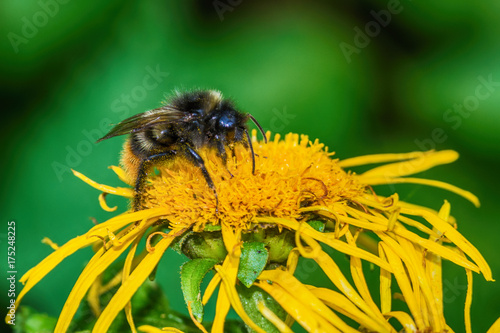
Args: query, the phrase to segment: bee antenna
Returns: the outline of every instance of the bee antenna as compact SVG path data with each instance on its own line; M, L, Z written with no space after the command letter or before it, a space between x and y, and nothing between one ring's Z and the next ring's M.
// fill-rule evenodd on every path
M249 117L252 121L258 128L262 134L264 139L264 142L267 143L267 139L266 134L265 134L263 129L256 119L250 114L248 114ZM248 133L247 131L247 135L248 137ZM250 142L250 139L249 140ZM251 143L250 144L251 146Z
M252 156L252 174L255 175L255 156L254 152L253 147L250 136L247 129L245 128L244 127L244 131L246 135L248 142L249 146Z

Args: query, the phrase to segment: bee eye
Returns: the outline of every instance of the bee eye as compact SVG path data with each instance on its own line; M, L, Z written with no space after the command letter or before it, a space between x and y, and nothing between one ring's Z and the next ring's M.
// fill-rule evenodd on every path
M233 128L236 124L236 119L234 115L235 114L225 114L221 116L218 121L218 125L220 129L226 129Z

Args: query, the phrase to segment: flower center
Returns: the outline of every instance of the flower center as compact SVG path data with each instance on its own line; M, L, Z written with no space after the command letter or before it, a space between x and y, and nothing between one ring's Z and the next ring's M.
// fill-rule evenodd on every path
M193 231L202 231L206 222L216 225L221 221L248 231L254 218L263 216L301 218L300 208L319 204L328 206L335 202L348 202L363 192L364 186L358 183L351 174L341 169L326 147L317 141L311 142L306 135L289 134L281 141L279 134L266 144L257 141L254 132L252 140L256 156L256 172L252 175L251 151L242 145L236 145L225 166L216 152L210 149L203 149L198 152L203 157L207 169L214 183L219 199L219 212L215 211L215 198L213 190L209 188L200 169L188 161L181 159L177 159L166 164L157 166L158 172L149 176L142 200L144 208L164 207L166 211L165 217L172 225L189 226L195 222Z

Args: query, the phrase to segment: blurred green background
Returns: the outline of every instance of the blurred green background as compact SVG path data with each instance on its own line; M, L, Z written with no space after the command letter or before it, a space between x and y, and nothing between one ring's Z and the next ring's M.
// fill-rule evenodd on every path
M400 186L380 188L381 192L397 189L403 199L437 208L449 198L461 232L483 253L498 280L500 272L498 208L500 157L500 83L499 2L475 3L463 0L424 4L420 1L372 1L334 2L217 0L213 1L134 1L5 0L0 3L0 92L2 104L1 140L3 144L1 205L2 277L5 273L7 221L16 221L16 258L17 278L53 251L39 242L45 235L60 245L92 227L91 216L102 222L116 214L101 211L97 199L99 193L70 174L71 167L99 182L114 185L121 184L107 167L117 163L123 137L94 144L113 124L129 116L156 107L173 89L214 88L233 98L242 110L253 113L265 129L280 133L301 132L323 141L342 158L374 153L454 148L462 155L458 162L426 172L423 176L446 181L476 193L483 204L479 209L454 194L420 186ZM69 258L27 295L23 302L56 316L91 251L87 249ZM472 320L474 332L485 332L500 314L500 283L485 282L482 276L475 275ZM449 325L457 332L464 332L463 315L466 281L464 271L446 263L444 272L445 312ZM187 314L179 288L178 264L184 259L169 253L157 274L174 308ZM3 277L0 286L4 310L8 285ZM122 212L127 203L110 197L109 205L117 204Z

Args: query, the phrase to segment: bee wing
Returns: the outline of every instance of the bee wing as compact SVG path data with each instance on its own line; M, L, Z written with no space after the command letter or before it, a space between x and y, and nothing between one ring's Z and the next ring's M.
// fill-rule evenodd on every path
M97 142L117 136L128 134L144 130L154 125L157 125L163 123L167 123L187 121L193 118L194 114L166 106L160 108L147 111L130 117L115 125L104 137L100 138Z

